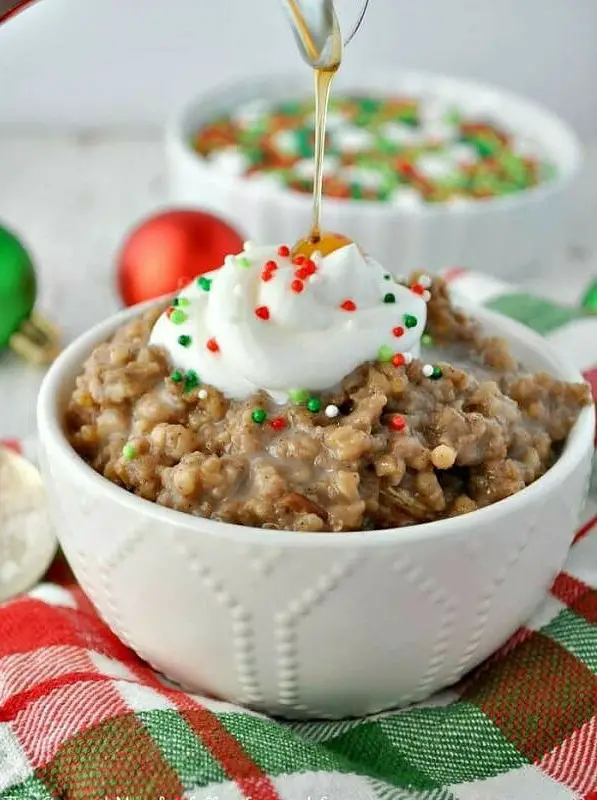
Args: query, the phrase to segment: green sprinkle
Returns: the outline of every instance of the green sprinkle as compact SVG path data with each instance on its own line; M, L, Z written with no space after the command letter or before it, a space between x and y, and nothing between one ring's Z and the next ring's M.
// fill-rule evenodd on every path
M178 370L176 370L170 376L172 381L176 383L180 383L183 379L183 377L182 373Z
M179 309L175 309L170 315L170 321L174 324L179 325L184 323L188 319L188 315L183 311Z
M247 268L251 267L251 262L249 258L245 257L238 257L236 260L236 265L242 268Z
M431 347L433 344L433 339L431 335L427 333L424 333L421 338L421 342L422 346L427 347Z
M409 314L405 314L403 317L404 325L408 328L415 328L418 322L417 318L414 316Z
M378 351L378 360L382 362L386 362L390 361L394 353L391 347L387 345L382 345Z
M386 293L383 298L383 302L387 304L391 304L396 302L396 299L395 294L391 293Z
M197 279L197 283L200 288L205 291L209 292L211 288L212 280L203 276L202 276Z
M257 424L263 424L267 417L266 411L262 408L258 408L253 410L251 416L253 421Z
M288 391L289 396L293 403L300 404L307 401L309 397L308 392L304 389L293 389Z
M178 299L178 306L183 307L187 307L190 305L190 301L187 297L183 297Z
M172 302L172 305L176 307L177 306L179 306L180 302L179 298L177 297L178 298L174 298Z
M442 369L439 366L435 365L433 367L433 371L429 378L432 380L436 380L440 379L443 375Z
M182 335L178 337L178 342L181 346L186 347L187 347L191 344L192 340L191 336L186 335Z
M318 398L314 397L310 397L307 402L307 407L310 412L314 413L318 413L321 409L321 402Z
M384 276L383 276L385 280L391 280L392 278L393 277L389 274L384 274Z
M124 445L122 451L122 455L126 461L134 460L137 456L137 452L135 446L132 444L128 443Z
M362 200L364 196L363 187L359 184L350 184L350 198L357 200Z
M199 378L197 374L194 370L188 370L185 376L185 382L184 391L186 392L190 391L198 386L200 382Z

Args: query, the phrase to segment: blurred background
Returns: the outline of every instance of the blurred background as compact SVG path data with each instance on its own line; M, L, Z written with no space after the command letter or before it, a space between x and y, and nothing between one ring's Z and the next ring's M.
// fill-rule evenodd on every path
M301 69L278 0L50 0L42 0L0 29L0 123L12 125L84 126L159 125L176 104L218 81ZM597 135L597 103L593 102L597 59L597 2L591 0L474 0L372 0L365 23L351 47L343 69L345 74L362 72L363 67L396 69L417 68L479 78L525 94L547 105L570 122L587 141ZM339 14L354 15L355 1L338 0Z

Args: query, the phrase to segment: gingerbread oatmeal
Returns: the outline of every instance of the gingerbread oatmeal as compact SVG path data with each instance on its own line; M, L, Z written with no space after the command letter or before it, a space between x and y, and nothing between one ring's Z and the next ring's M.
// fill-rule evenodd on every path
M379 358L361 364L329 391L291 392L285 403L263 390L232 400L193 371L176 369L167 350L149 343L151 332L164 309L159 307L124 325L89 357L77 382L65 416L71 445L100 475L140 497L190 514L250 526L301 531L356 531L405 526L467 513L506 498L536 480L553 464L582 407L591 402L587 385L564 383L544 374L529 375L513 358L505 341L484 337L474 321L451 307L443 281L435 279L429 292L421 358L380 350Z

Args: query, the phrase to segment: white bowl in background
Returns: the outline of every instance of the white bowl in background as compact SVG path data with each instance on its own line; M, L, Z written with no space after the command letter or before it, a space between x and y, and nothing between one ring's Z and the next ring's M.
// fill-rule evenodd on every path
M509 92L470 81L424 73L397 73L359 81L344 81L340 73L335 91L362 91L375 94L437 94L461 107L466 113L493 113L515 132L540 143L558 171L557 178L516 194L456 205L436 204L407 210L382 201L359 201L324 198L323 229L348 234L396 275L422 268L433 273L455 265L504 276L539 263L564 245L572 191L583 158L579 142L568 126L546 110ZM217 114L254 99L279 100L307 93L304 79L283 78L251 81L213 90L188 103L167 126L166 145L170 200L174 205L200 207L222 216L238 228L241 235L259 242L293 242L308 232L313 209L310 196L244 177L229 176L216 169L194 151L191 143L194 134Z
M536 609L565 560L587 490L593 447L594 408L583 409L557 462L542 478L516 495L494 505L457 518L400 529L342 534L281 532L231 525L185 514L136 497L93 471L71 448L63 431L63 414L83 362L93 349L141 309L133 306L98 325L67 348L49 370L39 394L38 417L42 466L59 540L79 582L111 629L143 658L182 686L275 714L292 717L337 717L367 714L418 700L455 681L499 647ZM564 380L581 381L578 371L560 361L545 341L524 327L484 310L475 313L489 332L510 338L515 354L532 368L546 369Z

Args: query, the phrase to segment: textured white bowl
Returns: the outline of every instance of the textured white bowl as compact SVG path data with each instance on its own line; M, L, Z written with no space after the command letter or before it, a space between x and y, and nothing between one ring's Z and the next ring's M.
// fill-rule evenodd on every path
M457 680L501 645L534 612L565 559L586 493L592 455L594 408L583 410L560 459L544 477L512 498L462 517L404 529L348 534L306 534L253 529L196 518L137 498L98 475L72 451L63 433L61 419L75 379L87 354L140 308L125 310L97 326L70 346L49 370L39 395L38 416L43 471L60 542L79 582L113 631L150 663L181 685L272 713L294 717L363 715L420 699ZM559 361L541 338L516 324L485 311L478 314L488 331L509 337L517 355L533 368L545 368L567 380L581 380L579 373Z
M515 132L540 142L558 170L558 178L518 194L481 201L471 201L462 206L436 205L406 210L384 202L350 201L326 198L323 207L323 228L349 235L396 275L423 268L433 273L457 265L503 276L532 266L559 249L564 242L573 186L582 160L581 146L572 131L555 116L530 102L502 90L469 81L423 73L405 73L344 83L340 73L336 90L351 89L384 94L409 93L418 94L438 93L470 113L496 113ZM247 238L262 242L295 241L307 233L311 220L311 197L252 180L223 174L195 153L191 145L193 134L220 112L233 110L242 103L258 98L280 100L310 91L304 80L286 78L275 80L257 80L217 89L196 99L183 108L167 127L166 143L170 199L175 205L203 207L226 218Z

